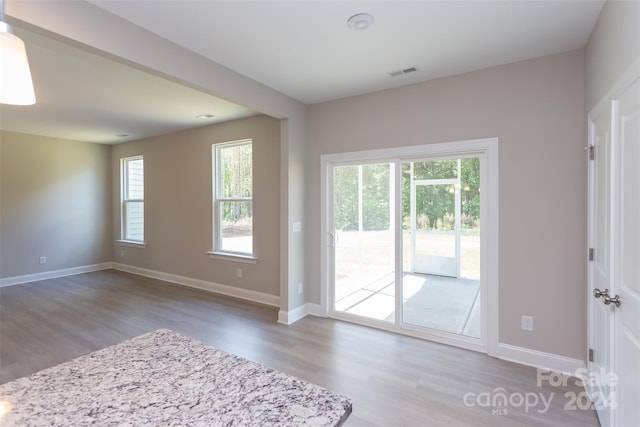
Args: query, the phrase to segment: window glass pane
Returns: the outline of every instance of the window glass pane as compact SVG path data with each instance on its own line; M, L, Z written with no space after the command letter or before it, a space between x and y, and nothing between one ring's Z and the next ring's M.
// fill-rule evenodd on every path
M392 216L394 168L392 164L376 164L335 166L334 171L333 191L334 197L333 209L334 231L334 310L394 323L395 316L395 234Z
M128 160L126 163L127 167L127 176L128 180L127 187L127 199L141 200L144 199L144 172L143 159Z
M363 213L363 229L368 231L377 230L386 230L390 228L390 197L389 178L390 164L378 164L376 165L366 165L362 166L363 195L362 200L364 212Z
M237 252L251 254L253 253L252 226L252 201L220 201L221 245L220 249L224 251Z
M335 210L334 214L335 228L341 230L358 230L359 226L358 189L358 166L353 166L338 166L334 168L334 204Z
M220 165L219 178L223 182L219 183L220 194L219 198L231 198L252 197L252 143L237 145L226 147L221 147L218 151L220 158Z
M480 158L461 159L461 208L462 212L461 227L463 231L469 231L478 232L480 225Z
M457 178L457 159L453 159L449 160L430 161L420 162L414 162L414 179L418 180L429 179L446 179Z
M334 219L337 229L346 230L359 230L359 192L358 188L360 179L363 187L362 192L361 209L363 210L362 221L362 228L367 231L388 229L390 225L389 178L390 164L374 164L376 165L348 166L338 166L334 168L334 207L335 205ZM359 178L359 170L361 170L361 177Z
M126 225L125 228L126 232L125 239L127 240L144 241L144 202L125 202L125 221Z

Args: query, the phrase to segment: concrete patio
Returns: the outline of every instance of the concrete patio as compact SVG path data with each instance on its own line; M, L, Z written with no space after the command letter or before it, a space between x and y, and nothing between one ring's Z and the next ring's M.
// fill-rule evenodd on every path
M476 280L404 273L402 286L403 292L403 323L476 338L480 338L480 282ZM360 274L339 280L335 287L335 309L338 311L390 322L394 322L395 300L394 274L390 273L380 275L373 271L369 274Z

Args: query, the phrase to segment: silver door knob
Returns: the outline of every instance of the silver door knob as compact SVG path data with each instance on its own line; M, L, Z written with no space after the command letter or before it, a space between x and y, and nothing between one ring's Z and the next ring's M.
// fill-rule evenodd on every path
M593 295L595 298L608 297L608 289L606 289L603 291L601 291L597 288L595 288L593 292Z
M603 297L603 302L605 305L609 305L613 303L616 307L620 307L621 303L621 301L618 294L613 297L609 297L611 296L607 295Z

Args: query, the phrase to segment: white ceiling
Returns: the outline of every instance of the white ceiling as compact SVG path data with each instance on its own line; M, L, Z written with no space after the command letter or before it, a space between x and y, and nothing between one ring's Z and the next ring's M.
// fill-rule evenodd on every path
M156 76L42 36L29 31L16 29L16 33L22 38L26 45L37 100L35 105L29 106L0 105L0 125L1 129L65 139L99 143L118 143L249 116L257 113L240 106ZM214 114L212 119L202 119L195 117L202 114Z
M93 4L130 22L303 102L311 104L399 86L584 47L605 0L447 1L281 1L147 0L143 1L89 0ZM206 124L194 119L196 114L213 113L219 121L254 114L246 109L80 50L21 31L26 43L34 78L38 103L32 107L1 107L1 124L3 129L97 142L118 142ZM358 32L347 27L346 20L360 11L372 14L376 21L370 29ZM419 71L391 78L388 73L415 66ZM112 136L119 133L131 134L129 138L118 139Z

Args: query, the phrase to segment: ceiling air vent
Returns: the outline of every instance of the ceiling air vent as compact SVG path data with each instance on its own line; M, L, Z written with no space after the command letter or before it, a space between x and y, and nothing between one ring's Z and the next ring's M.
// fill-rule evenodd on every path
M408 68L401 70L395 71L388 74L392 77L396 77L410 73L417 71L417 68L415 67L410 67L412 68Z

